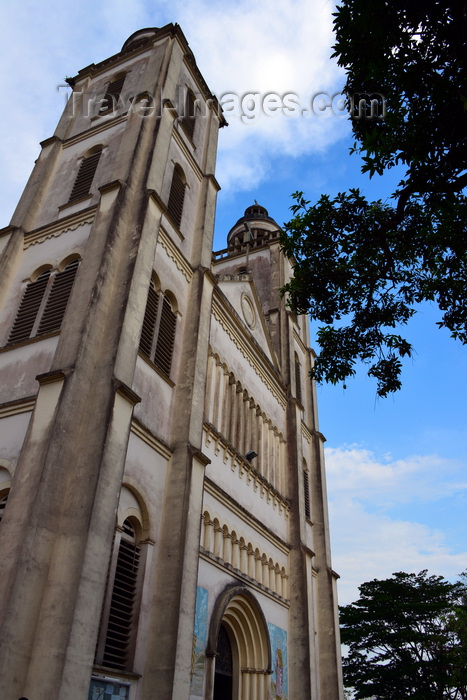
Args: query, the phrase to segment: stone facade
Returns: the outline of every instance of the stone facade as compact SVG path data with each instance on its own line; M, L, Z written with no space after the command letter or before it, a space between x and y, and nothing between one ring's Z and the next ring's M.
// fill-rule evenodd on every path
M42 150L9 227L0 231L0 562L0 673L3 700L86 700L125 698L129 700L265 700L271 698L337 700L342 697L334 572L330 560L322 436L318 429L314 387L307 378L312 361L306 317L296 318L287 310L279 290L292 273L278 242L279 227L262 206L250 206L228 234L227 249L211 253L217 184L214 174L218 131L225 123L178 25L135 32L114 57L82 69L70 82L74 90L54 135L42 144Z

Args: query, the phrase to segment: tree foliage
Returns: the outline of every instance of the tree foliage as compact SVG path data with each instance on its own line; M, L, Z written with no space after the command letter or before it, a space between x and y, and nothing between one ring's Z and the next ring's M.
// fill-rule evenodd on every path
M467 283L467 73L467 6L464 0L343 0L335 15L336 42L334 55L346 70L346 91L356 141L352 150L362 155L362 172L381 175L395 166L402 167L403 176L396 190L384 201L368 201L357 188L332 198L324 194L315 205L310 204L301 192L294 193L293 218L284 226L283 249L294 262L294 277L284 288L292 309L324 324L317 335L320 349L313 374L318 381L341 382L354 374L357 361L369 364L368 373L377 379L377 392L381 397L400 388L401 358L412 355L412 345L399 334L421 301L436 301L441 311L439 326L449 329L453 337L467 343L467 307L465 290Z
M418 574L397 573L385 580L374 580L360 585L360 600L340 608L341 631L342 643L349 646L349 652L343 663L345 685L354 689L356 700L375 697L379 700L398 700L410 698L414 700L465 700L467 693L466 639L467 589L466 582L451 583L439 576L428 576L426 569Z

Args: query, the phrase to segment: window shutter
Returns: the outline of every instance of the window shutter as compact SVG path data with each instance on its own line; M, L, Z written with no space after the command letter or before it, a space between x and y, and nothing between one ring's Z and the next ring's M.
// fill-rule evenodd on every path
M185 192L185 184L182 179L181 170L179 167L175 167L172 180L168 204L168 212L174 223L180 228L184 202Z
M113 81L107 86L103 101L101 106L99 110L99 114L104 114L110 112L114 110L114 106L117 107L119 98L122 91L126 76L127 75L122 75Z
M311 519L310 501L309 482L309 474L307 470L303 470L304 493L304 503L305 515L307 519Z
M29 283L25 291L12 328L8 341L9 344L20 342L29 338L32 332L36 319L50 276L50 270L46 270L38 276L34 282Z
M154 362L156 366L168 375L170 374L175 337L176 321L176 316L172 309L168 298L164 296L162 308L158 335L155 353Z
M0 522L2 520L5 508L8 498L8 494L7 494L1 498L0 501Z
M76 178L70 197L69 201L82 197L90 193L90 190L102 151L99 150L84 158L81 163Z
M120 544L113 587L103 661L103 665L111 668L123 670L128 669L130 662L129 656L131 639L133 632L138 569L140 558L140 549L135 542L135 531L130 521L126 520L123 526L122 538Z
M148 294L142 331L140 342L140 350L146 357L151 358L154 335L156 325L158 308L159 296L155 289L153 281L151 280Z
M60 329L63 318L76 274L80 261L77 259L71 262L60 272L56 274L52 284L51 290L39 325L38 334L43 334L55 331Z

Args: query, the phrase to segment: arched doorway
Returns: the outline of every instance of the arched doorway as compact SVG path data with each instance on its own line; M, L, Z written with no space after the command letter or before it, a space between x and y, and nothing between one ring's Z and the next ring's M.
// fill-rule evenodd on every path
M252 697L258 700L266 700L269 696L271 668L271 651L266 622L262 610L248 587L234 586L225 590L216 603L210 625L206 654L215 667L211 669L213 682L211 692L206 695L211 700L245 700Z
M219 631L216 650L215 672L214 681L214 691L213 700L232 700L233 664L232 646L225 626L221 624Z

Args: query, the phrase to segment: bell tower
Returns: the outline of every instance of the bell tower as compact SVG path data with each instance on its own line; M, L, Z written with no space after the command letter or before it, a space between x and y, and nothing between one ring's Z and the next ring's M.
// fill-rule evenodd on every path
M215 100L205 83L181 29L176 24L136 31L114 57L86 67L69 81L73 91L53 136L46 140L8 229L2 230L0 374L2 413L2 509L0 601L0 670L3 699L30 698L80 700L87 697L93 666L123 670L132 681L145 673L140 637L150 646L159 644L158 697L183 697L175 679L176 658L191 658L191 637L180 640L179 628L193 623L195 587L185 579L196 577L197 549L204 463L199 439L202 417L195 409L204 390L209 302L213 284L210 267L217 182L214 176L218 129L225 123ZM119 541L137 545L141 562L154 586L158 614L149 615L141 634L121 639L117 627L124 624L115 596L105 594L107 578L118 563ZM136 603L129 613L133 626L143 596L138 578L133 593ZM134 461L133 473L124 479L125 458ZM106 633L98 632L104 614L116 618L105 622ZM156 696L148 679L147 698ZM173 403L184 408L174 414Z
M253 203L228 232L226 249L212 253L215 206L219 186L214 175L218 133L225 122L215 97L209 91L181 29L173 24L134 32L115 56L86 67L68 81L72 92L54 135L46 140L9 226L0 231L0 680L2 700L194 700L340 700L342 696L335 574L331 567L322 436L318 427L315 388L308 375L313 362L307 318L291 314L280 291L293 272L280 247L280 228L264 207Z

